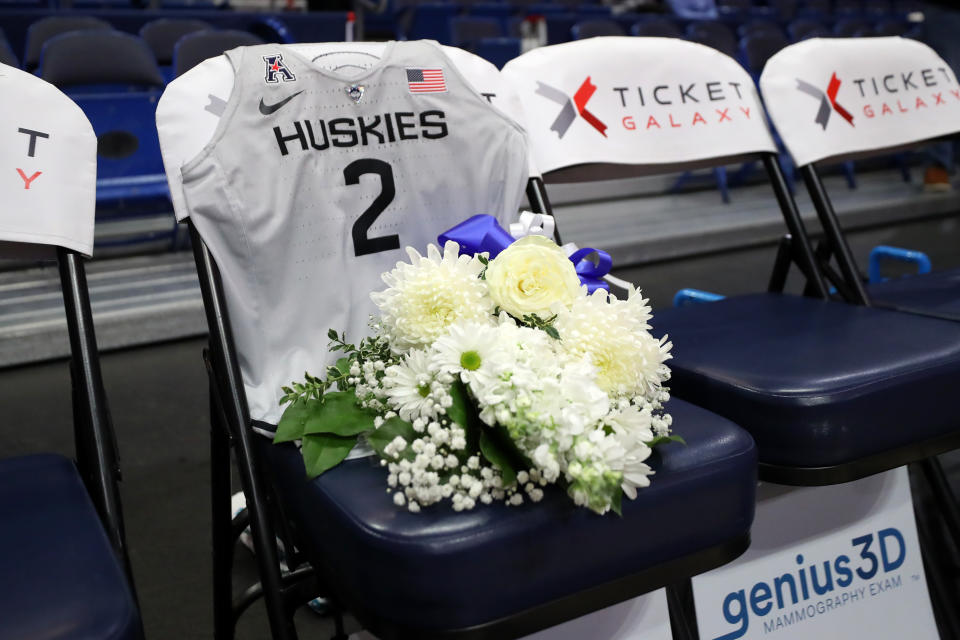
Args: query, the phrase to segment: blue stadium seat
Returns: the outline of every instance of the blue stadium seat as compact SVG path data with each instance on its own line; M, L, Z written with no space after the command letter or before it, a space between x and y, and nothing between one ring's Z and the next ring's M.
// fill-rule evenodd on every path
M236 47L254 45L264 43L259 37L247 32L235 30L225 30L221 31L204 31L191 33L181 38L176 44L174 49L173 62L174 76L178 77L204 60L220 55L226 51Z
M112 30L112 25L104 20L95 17L77 16L51 16L34 21L27 30L25 50L23 58L23 65L25 70L32 71L38 66L44 44L51 38L70 31L85 30Z
M768 0L768 5L777 11L781 20L789 20L793 18L796 12L798 3L797 0Z
M842 19L837 21L834 26L834 34L840 37L854 37L872 34L872 25L864 19L855 18L853 19Z
M44 47L39 72L44 79L66 90L88 117L98 138L97 187L98 216L102 219L116 216L129 217L152 215L169 210L169 193L163 169L155 123L155 110L164 79L147 45L137 37L122 32L82 31L63 34L50 40ZM157 234L151 234L122 241L126 243L157 240ZM164 235L172 238L176 227L172 224Z
M799 18L790 22L787 26L787 30L791 38L795 43L812 37L822 37L829 34L832 35L820 22L806 18Z
M864 4L859 0L834 0L834 12L838 15L857 15L863 12L864 8ZM870 4L873 0L869 0L866 4Z
M779 24L770 20L764 19L754 19L743 23L737 29L737 33L740 38L750 35L769 33L782 34L783 30Z
M42 50L38 72L43 79L61 88L88 85L159 87L164 86L164 79L151 51L142 40L135 36L117 31L94 31L88 30L64 33L47 41Z
M212 28L208 22L197 19L184 19L162 18L145 23L138 32L140 36L152 51L158 64L162 66L172 66L174 47L179 39L187 34Z
M521 42L519 38L513 37L499 37L497 38L482 38L478 41L475 52L479 56L494 64L497 68L501 68L510 60L521 54Z
M728 26L720 22L705 21L701 22L691 22L688 26L686 31L687 39L712 47L732 57L736 57L737 41L733 33Z
M766 31L742 37L740 43L740 54L745 67L757 79L768 59L788 44L784 36L776 32Z
M459 11L459 7L453 3L428 2L415 4L412 8L412 15L409 26L404 35L406 39L433 39L444 44L448 44L452 42L451 20Z
M9 43L4 36L2 32L0 32L0 64L4 64L10 66L19 67L19 61L13 51Z
M592 19L590 20L583 20L576 23L571 27L571 39L576 40L593 37L604 36L621 36L626 35L626 31L618 22L608 19Z
M12 640L23 638L98 638L114 640L132 640L142 638L137 607L123 572L75 464L61 455L37 454L0 461L0 564L0 573L3 577L4 597L0 598L0 638Z
M904 36L910 29L910 25L897 19L888 19L879 20L874 26L874 33L878 36Z
M668 19L662 18L653 18L638 22L631 27L630 34L634 36L649 37L659 37L682 38L682 34L676 23Z
M575 13L570 12L545 13L544 16L547 28L547 40L548 44L557 44L569 41L571 36L571 30L574 24L579 20L579 16Z
M498 38L504 36L502 25L498 19L490 17L458 16L451 19L451 45L475 52L480 40L484 38Z

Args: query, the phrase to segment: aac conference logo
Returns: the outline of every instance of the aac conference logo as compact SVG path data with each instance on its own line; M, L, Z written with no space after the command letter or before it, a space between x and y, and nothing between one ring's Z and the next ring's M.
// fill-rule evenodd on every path
M748 587L732 591L725 596L721 606L721 617L734 628L712 640L735 640L744 636L750 630L751 622L762 625L763 634L773 633L866 601L883 593L905 587L904 576L895 572L903 566L907 555L907 546L901 532L894 526L851 539L852 553L840 553L831 558L808 562L801 553L795 557L796 566L771 579L758 581ZM909 575L910 582L920 582L920 574Z
M600 120L586 108L587 103L597 90L597 86L591 83L591 77L587 76L575 93L572 99L559 89L538 81L536 93L560 105L561 109L551 126L549 130L557 132L559 138L563 138L575 120L578 114L604 137L607 137L606 131L607 125Z

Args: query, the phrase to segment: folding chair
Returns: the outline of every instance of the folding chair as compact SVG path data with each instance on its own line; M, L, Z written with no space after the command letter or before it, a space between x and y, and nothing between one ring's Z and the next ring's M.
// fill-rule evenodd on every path
M293 446L277 446L251 432L251 417L241 364L247 346L235 341L237 313L243 313L243 301L232 298L196 219L191 228L211 334L207 362L211 377L216 638L231 638L236 617L261 592L265 598L274 638L295 638L291 612L318 593L353 612L363 625L382 638L515 638L687 578L733 559L747 547L755 489L754 451L751 439L731 423L679 401L669 407L690 446L664 449L653 486L625 507L623 519L601 518L576 510L561 494L525 509L484 508L458 515L442 507L416 515L398 511L382 490L383 472L364 460L350 460L313 481L306 481L300 454ZM223 58L209 60L169 86L158 110L158 125L172 192L179 193L179 167L203 146L217 124L217 116L203 106L231 93L232 68ZM231 529L229 506L229 457L231 445L236 455L256 549L262 587L234 606L230 601ZM519 106L492 66L460 50L442 49L477 91L499 108L515 113ZM524 187L525 161L499 168L494 181L508 180L496 213L504 219L513 218L525 187L536 203L541 195L535 181ZM383 54L383 43L321 44L282 48L284 63L296 59L291 52L337 62L328 55L347 47L345 55ZM508 143L526 156L524 137L511 134L498 142L485 139L462 145L473 152L474 144L503 150ZM274 532L281 533L290 571L280 574ZM436 231L422 229L403 241L421 246L433 241ZM451 222L474 212L451 200ZM182 196L174 199L179 215L197 218ZM362 292L377 286L373 278L349 282ZM319 320L316 329L326 331L327 320Z
M692 101L717 79L739 81L752 112L760 110L752 85L732 60L693 44L654 39L625 41L607 39L546 48L527 54L504 68L510 79L520 79L522 103L535 111L528 117L537 166L558 182L662 172L680 166L728 162L730 153L752 151L761 155L789 231L774 266L768 293L726 298L713 303L658 310L650 324L674 341L672 393L737 423L751 433L759 449L760 480L789 485L812 486L843 483L918 461L940 506L940 514L955 540L960 540L960 514L935 455L960 446L960 424L952 407L952 390L960 370L960 324L828 300L827 280L854 302L853 285L818 260L768 140L747 148L747 121L693 124L704 103ZM572 94L585 77L596 88L589 103L578 103L587 114L562 124L550 113L532 78ZM779 97L781 109L798 110L796 82L817 67L811 59L797 57L794 66L781 70L778 97L765 90L767 104ZM807 279L808 298L782 294L790 264L796 264ZM933 570L936 582L931 585L941 613L956 609ZM815 112L807 112L794 142L801 144L813 134ZM640 60L638 77L604 62L611 59ZM846 50L832 50L820 60L825 70L846 57ZM820 219L832 239L838 226L831 211ZM668 92L679 84L687 93L686 102ZM835 251L850 254L845 244L837 241ZM846 125L835 112L830 125ZM842 136L843 129L831 129L832 135Z
M832 205L814 163L838 158L863 157L889 154L890 150L914 146L938 137L956 134L960 129L960 98L950 92L958 90L955 77L949 66L928 46L912 39L885 37L866 40L812 42L790 47L766 69L761 83L773 121L784 134L784 142L797 161L819 214L830 219L834 217ZM821 254L825 261L836 255L843 282L855 302L960 321L960 269L946 270L863 285L859 270L845 243L840 225L833 221ZM791 104L797 81L816 83L818 73L829 81L833 73L816 67L800 76L799 60L820 60L825 51L842 55L849 65L846 75L838 69L836 73L838 89L833 100L851 119L846 121L839 109L828 100L825 107L811 99L807 100L811 107L819 109L814 120ZM902 68L906 74L910 65L919 65L902 92L886 77L889 88L884 86L882 73L876 95L871 86L864 97L858 92L856 70L879 68L883 63ZM929 67L930 71L917 88L915 77ZM792 80L786 76L790 73L797 75Z
M51 85L27 73L0 64L0 118L8 125L0 135L0 159L7 177L0 181L4 202L0 215L0 258L57 259L69 333L76 462L56 454L39 454L0 460L0 567L4 594L0 601L0 638L87 638L134 639L143 635L132 583L121 510L117 448L102 381L82 257L92 251L95 183L96 140L88 121L70 100Z
M826 236L816 252L823 270L847 301L861 306L862 310L899 318L885 333L883 352L891 353L913 342L916 332L930 331L933 338L925 350L916 345L902 353L896 368L914 370L904 376L915 380L898 384L902 389L917 385L923 394L911 398L923 411L923 420L911 431L917 441L886 453L873 454L875 458L890 457L890 463L918 462L937 502L939 512L953 540L960 544L960 508L938 460L933 456L960 446L957 436L960 425L949 405L949 384L938 393L928 393L940 385L934 380L950 368L959 339L941 328L958 319L956 271L893 280L866 288L815 164L824 159L868 156L907 147L960 130L960 99L956 79L947 64L930 47L910 39L889 37L858 40L830 40L805 42L789 47L769 62L760 83L771 117L784 136L784 141L799 166ZM817 78L830 83L814 118L805 117L793 106L800 83L816 82ZM873 420L873 437L885 430L896 430L896 416L883 414L878 405L862 415ZM856 90L855 85L879 78L878 90L874 95ZM922 83L913 83L911 73L924 77ZM894 77L902 83L902 88L890 84ZM930 109L938 109L936 117L926 115ZM891 380L895 379L889 369L883 373ZM889 75L892 68L899 69L896 76ZM867 359L876 368L876 357ZM954 620L955 629L960 629L960 621ZM829 264L835 257L836 270ZM802 91L810 94L808 83Z
M753 435L759 448L760 478L776 483L807 486L842 483L924 458L960 446L960 424L952 408L951 395L960 367L960 324L842 303L781 294L788 267L795 262L808 281L809 295L828 298L827 284L776 159L752 83L735 61L697 44L657 39L608 39L537 49L505 67L504 73L519 83L522 104L536 110L528 117L537 166L558 182L662 172L679 166L707 166L750 155L761 155L790 235L787 250L780 252L768 293L727 298L710 304L659 310L651 323L674 341L672 388L675 394L734 421ZM580 100L581 117L556 120L556 108L535 91L540 81L570 95L584 82L596 87L589 104ZM643 61L643 74L631 75L630 68L611 68L610 59ZM792 109L803 103L790 74L788 98ZM730 107L731 121L719 122L716 106ZM853 287L831 277L831 282L845 294ZM718 77L713 86L716 102L702 100ZM925 411L924 420L915 420L918 405ZM685 103L678 94L678 82L686 91Z

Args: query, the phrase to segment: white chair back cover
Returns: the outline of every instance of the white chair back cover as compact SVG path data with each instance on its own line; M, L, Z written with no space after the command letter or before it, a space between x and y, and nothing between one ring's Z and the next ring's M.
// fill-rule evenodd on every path
M535 49L509 62L502 71L521 98L536 166L553 181L598 179L645 173L657 173L735 160L748 155L775 150L751 76L734 60L718 51L702 45L671 38L599 37Z
M0 167L0 258L48 258L55 255L55 246L65 247L89 256L93 248L96 183L96 137L90 123L79 107L55 87L31 74L0 63Z
M908 145L960 131L960 91L953 71L929 46L913 40L897 37L851 38L812 39L786 47L768 61L760 79L761 90L771 119L798 166L828 159L843 159Z

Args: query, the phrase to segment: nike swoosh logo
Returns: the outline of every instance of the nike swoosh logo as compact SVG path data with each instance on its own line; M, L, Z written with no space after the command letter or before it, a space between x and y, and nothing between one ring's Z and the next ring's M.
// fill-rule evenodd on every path
M268 106L261 97L259 105L259 111L264 115L271 115L287 104L291 100L302 92L301 90L274 104Z

